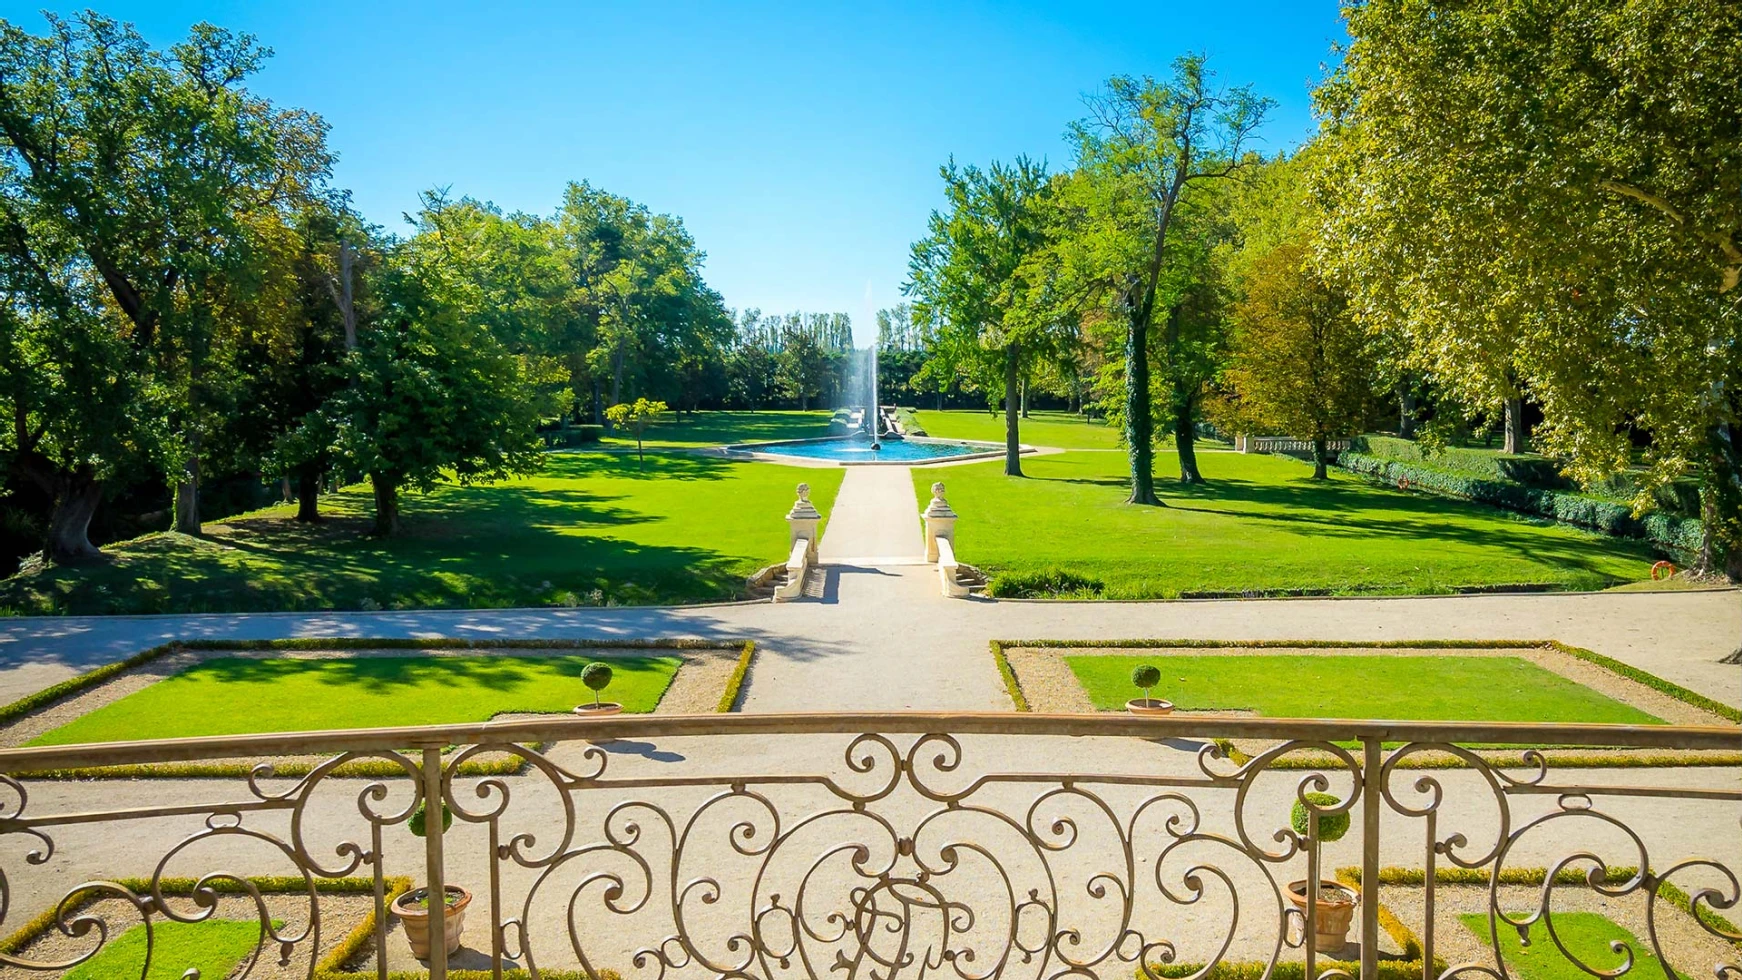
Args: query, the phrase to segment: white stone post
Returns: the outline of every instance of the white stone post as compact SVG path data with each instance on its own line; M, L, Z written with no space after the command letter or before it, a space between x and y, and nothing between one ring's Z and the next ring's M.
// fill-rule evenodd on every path
M817 559L817 529L821 516L809 499L810 489L808 483L799 483L797 487L797 499L786 517L790 529L789 549L801 539L808 541L807 556L809 561L814 564Z
M958 516L951 508L945 498L945 488L943 482L935 482L932 486L932 499L922 514L925 526L926 560L930 563L936 563L940 557L937 542L940 538L949 540L953 547L953 530Z

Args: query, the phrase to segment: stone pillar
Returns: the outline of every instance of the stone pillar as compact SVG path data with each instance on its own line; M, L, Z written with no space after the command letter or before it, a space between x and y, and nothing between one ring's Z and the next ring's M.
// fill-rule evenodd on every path
M808 483L799 483L797 487L797 499L786 517L790 529L789 544L789 553L793 544L802 538L809 542L807 552L809 561L814 564L817 559L817 529L821 516L809 499L810 489Z
M937 541L941 538L950 540L953 546L953 530L958 516L951 508L944 496L945 488L943 482L935 482L932 486L932 499L922 514L925 526L926 560L932 563L937 562L939 557Z

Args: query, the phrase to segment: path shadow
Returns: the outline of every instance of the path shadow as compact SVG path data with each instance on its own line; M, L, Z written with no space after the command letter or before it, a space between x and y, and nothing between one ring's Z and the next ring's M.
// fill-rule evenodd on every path
M819 568L823 578L821 595L814 600L827 604L839 604L841 580L844 575L861 575L895 577L893 573L874 566L844 565L824 565Z
M614 754L640 756L654 762L673 763L685 761L686 756L673 751L659 749L655 743L651 742L626 739L612 739L595 743L603 751Z

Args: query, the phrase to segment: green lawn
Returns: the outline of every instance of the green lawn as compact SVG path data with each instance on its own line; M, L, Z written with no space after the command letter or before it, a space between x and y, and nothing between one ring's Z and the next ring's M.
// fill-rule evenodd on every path
M731 599L741 594L744 576L787 555L788 530L784 520L798 482L810 482L817 506L827 514L842 476L839 469L808 469L678 454L654 454L642 466L632 454L552 453L539 475L488 486L448 487L402 498L406 535L384 542L365 537L373 505L366 484L321 499L327 522L314 526L297 524L288 505L208 524L201 538L162 532L107 547L108 559L95 565L27 572L0 582L0 609L18 614L535 606L568 602L664 603Z
M1139 656L1105 655L1066 656L1065 661L1099 710L1120 710L1140 693L1129 683L1133 667L1146 663L1158 666L1163 676L1153 695L1191 710L1250 710L1269 718L1361 717L1416 721L1444 720L1660 724L1661 720L1520 658L1497 656L1351 654L1184 655L1159 651Z
M263 936L259 922L215 919L194 923L168 921L159 917L153 926L152 961L145 980L178 980L191 968L197 968L201 977L226 978L255 948ZM145 961L147 929L142 925L136 925L115 937L89 960L65 973L62 980L114 980L118 978L139 978Z
M830 428L831 410L810 411L712 411L683 414L669 413L660 421L650 425L644 436L644 446L648 448L691 448L749 442L815 438L832 435ZM635 447L633 435L612 434L603 439L603 445L617 447Z
M1157 486L1167 508L1128 506L1128 471L1122 453L1071 452L1023 459L1026 478L1006 478L998 461L913 472L916 489L924 500L934 479L947 483L949 501L958 513L956 553L994 576L994 592L1012 595L1007 586L1051 570L1066 570L1099 582L1108 598L1161 598L1201 592L1325 590L1335 593L1435 593L1470 587L1518 584L1591 589L1648 578L1654 551L1642 542L1606 537L1473 504L1392 490L1335 471L1327 481L1313 481L1310 467L1290 458L1220 452L1202 452L1199 465L1209 483L1189 488L1177 482L1177 457L1165 451L1156 456Z
M1019 424L1019 438L1026 445L1073 449L1120 449L1119 432L1101 421L1090 421L1072 412L1034 412ZM1005 427L1002 412L995 415L982 411L949 410L945 411L923 410L915 414L929 437L975 440L1002 443L1005 439Z
M1666 972L1646 943L1598 912L1561 912L1552 916L1556 932L1562 943L1588 967L1598 970L1616 971L1626 962L1625 955L1614 951L1609 944L1620 941L1632 949L1634 960L1628 976L1661 977ZM1524 946L1516 930L1502 922L1498 924L1499 939L1508 970L1519 980L1589 980L1590 974L1573 963L1557 948L1543 924L1538 923L1531 927L1531 945ZM1459 918L1485 944L1491 941L1489 918L1483 914L1466 914ZM1688 980L1679 971L1676 976ZM1521 912L1513 918L1524 918Z
M479 722L505 712L566 712L594 695L580 682L580 672L593 658L581 656L441 656L322 658L225 658L206 661L89 713L30 742L36 746L147 739L334 729ZM614 677L603 698L622 703L626 712L652 712L682 662L677 656L610 658Z

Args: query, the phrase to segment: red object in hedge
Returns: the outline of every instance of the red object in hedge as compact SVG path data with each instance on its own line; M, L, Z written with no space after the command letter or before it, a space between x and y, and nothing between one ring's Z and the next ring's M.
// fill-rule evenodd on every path
M1671 578L1675 576L1677 572L1677 568L1672 562L1666 561L1656 561L1651 568L1651 577L1654 581Z

